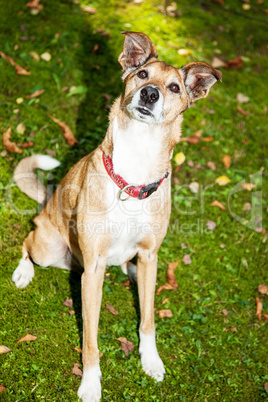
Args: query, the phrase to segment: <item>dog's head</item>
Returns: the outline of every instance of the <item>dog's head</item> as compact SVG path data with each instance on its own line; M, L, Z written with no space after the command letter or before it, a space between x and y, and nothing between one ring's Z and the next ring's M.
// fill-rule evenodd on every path
M194 102L199 99L204 98L208 95L210 89L218 79L221 81L222 73L214 69L207 64L202 62L194 62L182 67L178 69L163 62L157 60L158 55L154 45L149 37L142 33L126 31L124 43L123 50L118 59L123 69L123 77L125 88L121 104L133 118L148 124L168 123L174 120L178 115L182 113Z

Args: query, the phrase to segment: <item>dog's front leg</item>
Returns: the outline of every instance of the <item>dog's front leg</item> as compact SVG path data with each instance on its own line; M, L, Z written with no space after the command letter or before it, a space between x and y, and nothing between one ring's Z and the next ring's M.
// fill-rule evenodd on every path
M97 258L92 256L89 262L84 258L85 271L82 276L82 304L83 326L83 375L81 384L78 391L78 395L82 400L84 402L99 402L101 397L101 373L99 363L99 353L97 340L99 316L102 296L102 288L104 275L106 264L106 258L97 256Z
M141 317L140 330L140 342L139 351L140 353L142 366L145 372L157 381L162 381L165 373L164 365L158 354L156 346L155 337L154 312L154 298L156 278L157 268L157 253L152 253L148 250L141 250L138 255L137 272L137 277L139 296Z

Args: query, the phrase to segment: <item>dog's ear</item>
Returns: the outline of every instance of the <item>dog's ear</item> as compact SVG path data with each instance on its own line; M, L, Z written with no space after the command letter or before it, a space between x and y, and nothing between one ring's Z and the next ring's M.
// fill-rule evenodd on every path
M204 98L209 94L210 89L218 80L222 81L222 75L221 71L213 69L212 67L207 64L203 62L193 62L181 67L180 71L182 72L187 93L188 93L190 103L192 103L199 99Z
M150 38L145 34L137 32L125 31L121 34L126 35L124 41L123 50L118 59L118 60L122 67L124 72L129 69L133 69L137 68L142 65L151 58L157 58L158 56L156 49Z

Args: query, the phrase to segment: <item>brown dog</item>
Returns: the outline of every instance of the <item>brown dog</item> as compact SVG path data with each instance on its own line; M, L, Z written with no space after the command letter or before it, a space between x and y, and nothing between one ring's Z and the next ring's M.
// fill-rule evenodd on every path
M221 78L221 73L205 63L195 62L178 69L157 60L157 52L151 40L144 33L126 32L123 50L118 59L123 69L124 91L114 104L111 110L108 131L102 143L97 149L74 165L62 181L42 212L34 220L36 227L23 242L23 256L12 278L18 288L27 286L34 276L33 262L41 266L51 266L68 269L75 263L84 266L82 278L83 348L83 376L78 395L84 401L99 401L101 397L100 369L97 336L103 279L106 265L121 265L125 273L128 261L137 255L137 277L141 316L139 349L143 370L157 381L162 381L165 370L156 348L154 318L154 297L157 267L157 253L167 231L171 207L170 192L171 160L174 146L180 141L182 114L192 102L207 96L212 85ZM58 162L48 156L35 155L20 162L14 176L18 186L26 193L42 203L46 197L45 190L33 176L34 168L50 169L57 166Z

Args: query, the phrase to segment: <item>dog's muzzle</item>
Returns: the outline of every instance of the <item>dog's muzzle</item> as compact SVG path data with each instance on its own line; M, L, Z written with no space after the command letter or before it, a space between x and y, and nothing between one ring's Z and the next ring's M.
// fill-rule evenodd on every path
M140 92L140 100L139 104L142 106L147 106L147 107L157 102L159 98L159 93L158 89L151 86L146 86L142 88Z

